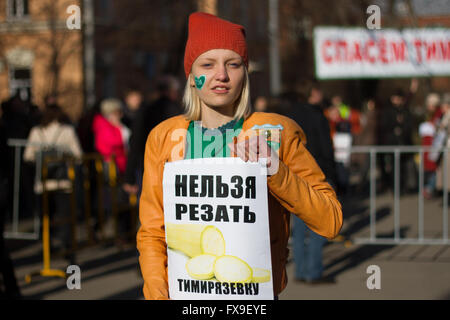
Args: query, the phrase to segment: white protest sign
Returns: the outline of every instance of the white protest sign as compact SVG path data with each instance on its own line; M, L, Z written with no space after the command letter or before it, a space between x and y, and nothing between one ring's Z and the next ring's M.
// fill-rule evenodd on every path
M316 67L316 75L319 79L364 78L439 76L450 75L450 28L421 28L397 30L393 29L370 30L363 28L325 27L315 27L314 32L314 51Z
M344 163L344 165L348 166L350 161L350 155L351 157L350 149L352 145L352 137L350 133L346 133L336 132L333 137L333 144L335 152L334 154L335 156L335 161Z
M170 299L232 300L273 299L273 290L268 211L267 176L260 163L246 163L238 158L208 158L176 161L165 163L163 182L164 214L167 247L169 295Z

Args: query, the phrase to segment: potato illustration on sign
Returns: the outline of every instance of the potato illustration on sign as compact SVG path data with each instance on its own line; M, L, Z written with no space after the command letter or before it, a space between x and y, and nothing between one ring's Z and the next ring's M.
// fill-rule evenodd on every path
M253 272L250 266L244 261L238 258L233 256L226 255L217 258L214 264L214 272L216 279L221 282L242 283L247 283L252 281Z
M193 224L167 224L166 228L167 244L169 248L180 251L191 258L204 253L211 254L218 256L225 254L225 241L222 234L219 229L218 229L213 226L208 226Z
M210 279L214 277L214 266L217 256L208 254L203 254L195 257L189 260L186 264L186 269L189 275L193 278L199 280L206 280Z
M196 224L176 224L166 223L166 232L167 244L169 248L181 252L190 258L186 264L186 272L193 278L199 280L211 280L215 279L221 282L240 283L261 283L270 281L271 275L269 270L258 268L252 268L243 260L237 257L230 255L225 255L225 240L221 231L216 227L209 225L208 226Z
M252 282L257 283L261 283L270 281L270 277L271 277L269 270L264 269L260 268L253 268L253 275Z

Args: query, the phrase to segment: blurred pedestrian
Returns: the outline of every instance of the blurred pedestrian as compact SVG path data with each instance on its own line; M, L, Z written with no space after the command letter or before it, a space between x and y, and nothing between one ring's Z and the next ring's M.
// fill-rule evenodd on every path
M91 108L85 110L77 124L77 133L84 153L91 153L96 152L95 145L95 138L93 130L93 122L96 116L101 114L100 107L100 100L94 104Z
M114 189L122 183L126 168L130 134L130 130L122 123L121 119L123 115L120 99L109 98L102 101L100 105L101 114L97 114L94 118L93 123L93 130L96 150L102 155L104 163L104 185L103 192L104 206L107 217L112 217L113 208L120 213L117 222L119 235L115 240L118 247L122 248L129 238L129 229L131 224L129 219L130 209L128 205L128 198L121 188ZM110 168L113 158L117 171L116 181L114 185L110 179ZM113 192L117 189L117 193Z
M19 93L2 103L2 117L8 139L14 138L17 139L26 139L32 127L39 124L41 114L38 107L29 101L22 100Z
M120 100L111 98L102 101L100 106L101 114L97 114L94 118L93 123L93 129L96 151L100 153L103 157L105 162L109 162L114 154L115 164L116 164L120 174L124 174L126 166L128 142L131 132L121 121L123 114Z
M361 133L355 137L354 145L378 145L378 137L377 137L379 110L375 99L371 98L363 103L361 115ZM360 179L355 191L359 192L364 192L367 185L370 168L370 154L354 153L351 157L352 163L358 164L359 173Z
M299 124L305 133L307 141L306 147L314 158L325 175L327 181L334 189L336 186L336 171L334 157L333 144L331 138L329 124L327 119L324 114L323 94L320 88L316 84L310 88L308 100L306 104L298 104L294 106L290 117ZM335 280L323 277L322 249L327 239L313 231L299 218L293 215L293 249L295 265L295 276L297 281L306 282L312 284L329 283Z
M445 93L442 98L441 104L441 108L443 115L439 125L439 130L443 133L442 140L444 141L442 146L438 146L441 147L450 148L450 93ZM442 154L437 161L438 165L436 172L436 188L443 191L444 184L446 181L448 188L450 185L450 152L448 152L447 157L448 161L446 167L448 176L444 177L444 166L445 164L443 160L444 158Z
M419 135L421 139L421 146L432 146L434 137L436 134L441 116L441 111L439 107L440 99L438 94L434 93L427 94L425 106L426 110L425 121L419 125ZM435 190L436 176L436 170L437 166L435 160L430 158L430 152L424 152L424 175L425 185L423 194L426 199L431 199Z
M340 95L334 95L331 100L331 104L325 113L329 121L330 128L335 154L337 182L337 192L341 195L346 195L348 191L350 178L350 160L351 154L350 149L353 143L355 136L361 133L360 115L359 111L343 103L342 99Z
M83 162L83 167L77 167L76 177L77 185L77 203L80 204L76 207L81 211L85 210L86 206L89 206L90 212L94 213L98 212L99 207L98 182L96 168L94 159L90 159L87 157ZM95 138L92 125L95 117L100 114L100 99L91 107L85 110L78 122L76 130L84 154L89 156L96 153L95 144ZM89 197L85 196L85 191L84 182L86 178L89 182ZM94 214L94 219L97 219Z
M64 123L65 116L61 109L58 105L53 104L46 106L40 125L33 127L28 138L28 143L24 152L24 160L35 164L38 156L44 156L46 151L54 149L62 155L69 155L79 159L82 154L81 148L77 137L74 128L70 125ZM67 223L68 212L70 212L70 193L74 187L64 172L58 173L61 176L51 176L50 171L51 165L48 165L49 176L44 185L42 181L35 181L34 190L38 197L39 208L42 208L42 195L44 187L51 195L49 198L50 217L56 222L65 222L62 227L56 229L55 236L60 242L59 248L66 251L71 249L71 231L70 224ZM66 256L72 263L74 258L73 253ZM63 170L65 166L60 166ZM41 168L36 169L41 171Z
M145 146L149 132L158 124L168 118L181 114L182 110L179 100L179 92L180 86L178 81L174 76L165 75L158 80L157 90L160 96L154 102L139 109L138 114L132 128L130 142L130 150L125 173L123 189L128 193L138 194L139 198L142 183L142 179L144 159Z
M123 115L122 120L123 124L129 128L133 128L133 123L135 120L139 110L144 104L143 94L139 89L135 88L129 88L125 91L124 100L123 111Z
M28 100L23 100L19 92L18 93L2 103L2 118L4 123L7 139L27 139L32 127L40 123L41 113L38 107ZM34 201L33 180L35 175L33 166L23 162L23 148L19 153L21 170L21 174L19 178L20 187L19 198L20 204L18 213L22 216L29 216L34 210ZM15 164L14 157L18 155L14 153L16 148L10 147L7 152L7 156L9 160L9 169L7 172L10 181L8 194L9 198L7 202L8 204L8 211L12 212L12 206L14 193L13 189L14 183L14 170Z
M253 104L255 112L267 112L268 110L268 101L267 97L263 96L258 96L255 100L254 104Z
M6 156L8 151L6 131L2 120L0 117L0 154L2 155L0 158L0 273L1 279L0 283L3 283L3 289L0 285L0 300L5 299L20 299L21 295L14 272L13 263L9 255L8 249L6 245L3 233L7 214L7 208L8 178L8 160Z
M330 128L331 136L334 136L336 132L346 132L350 133L354 136L359 134L361 131L361 116L359 111L355 109L344 103L340 95L334 95L331 99L331 104L327 110L325 110L325 114L329 116L328 117L330 124Z
M383 112L380 125L380 129L382 134L381 141L382 145L398 146L413 145L412 137L414 128L413 127L414 120L409 107L410 101L417 90L418 84L417 79L412 79L408 94L399 88L394 91L390 97L387 108ZM400 192L403 194L415 190L417 183L417 173L414 165L412 153L401 153L400 158ZM385 185L381 188L392 187L394 179L394 156L391 152L384 155L381 176L381 180Z

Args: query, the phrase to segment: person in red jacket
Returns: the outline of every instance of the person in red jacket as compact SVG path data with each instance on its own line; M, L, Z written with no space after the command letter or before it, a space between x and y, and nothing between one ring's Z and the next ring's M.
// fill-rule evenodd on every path
M432 93L427 96L426 101L426 117L425 121L420 124L419 129L419 135L421 138L421 142L422 146L432 146L433 142L442 113L439 107L439 103L440 99L438 94ZM431 199L435 189L436 181L436 174L437 164L434 160L430 158L430 153L425 151L424 156L424 164L425 186L423 194L426 199Z

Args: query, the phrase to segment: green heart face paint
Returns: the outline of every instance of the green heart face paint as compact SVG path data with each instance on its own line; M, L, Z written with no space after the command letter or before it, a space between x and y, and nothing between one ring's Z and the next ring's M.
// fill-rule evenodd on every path
M202 75L198 77L194 76L196 77L194 77L195 83L196 88L200 90L202 89L204 85L206 80L206 76L204 75Z

